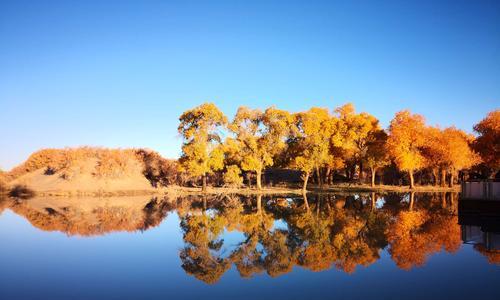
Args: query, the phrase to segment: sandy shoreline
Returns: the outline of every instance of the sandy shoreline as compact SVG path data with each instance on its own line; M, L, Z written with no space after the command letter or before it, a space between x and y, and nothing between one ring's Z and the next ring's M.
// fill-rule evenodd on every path
M199 187L191 187L171 186L164 188L141 190L60 190L38 191L35 190L36 196L42 197L46 196L75 197L83 196L90 197L132 196L147 195L178 195L203 194L212 195L227 194L250 195L267 195L278 194L303 195L302 189L297 187L265 187L261 190L246 187L242 188L210 187L203 193ZM307 193L337 193L342 192L346 193L369 192L383 193L390 192L460 192L460 186L456 184L453 188L448 187L430 186L418 186L411 190L406 186L397 186L383 185L372 187L369 185L359 185L337 184L323 187L313 186L308 187Z

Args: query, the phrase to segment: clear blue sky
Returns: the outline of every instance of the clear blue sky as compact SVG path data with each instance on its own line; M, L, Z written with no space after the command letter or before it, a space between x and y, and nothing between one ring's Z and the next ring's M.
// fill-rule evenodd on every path
M214 102L231 117L239 105L263 108L272 105L293 111L300 111L312 106L333 108L348 101L353 102L359 111L366 111L378 117L385 128L396 111L407 108L424 115L430 124L455 125L470 132L473 125L500 104L500 1L220 1L42 1L0 0L0 168L8 169L24 160L32 152L41 148L87 145L114 147L149 147L170 158L179 156L181 142L176 131L179 115L185 110L206 101Z

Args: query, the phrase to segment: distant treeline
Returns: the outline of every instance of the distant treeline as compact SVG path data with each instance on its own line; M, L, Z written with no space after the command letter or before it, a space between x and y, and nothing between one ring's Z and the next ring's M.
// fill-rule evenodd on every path
M367 113L356 113L353 104L347 104L337 108L331 113L328 109L314 107L304 112L292 113L273 107L263 110L240 107L233 119L229 120L213 103L206 103L185 112L181 115L178 130L184 139L179 163L181 170L191 178L200 180L204 190L208 180L218 183L222 180L225 185L238 186L243 184L243 175L252 175L258 189L262 188L262 176L266 170L279 168L300 171L304 191L311 176L319 187L326 183L330 184L338 178L347 181L364 182L370 180L372 187L378 178L382 183L397 184L409 184L413 189L416 180L419 184L452 185L468 176L487 178L496 176L499 169L500 127L500 110L492 111L473 128L477 137L454 127L442 128L427 125L423 116L405 110L396 113L387 130L382 129L377 118Z

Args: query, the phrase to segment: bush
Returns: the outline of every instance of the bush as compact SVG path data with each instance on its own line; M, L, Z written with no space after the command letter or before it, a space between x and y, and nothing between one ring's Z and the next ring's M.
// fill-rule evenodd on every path
M10 190L9 195L11 197L23 199L28 199L34 197L35 195L34 191L33 191L26 186L24 185L16 185Z
M243 183L243 179L241 175L241 171L239 167L235 165L231 165L227 167L226 171L223 176L224 185L226 186L237 187L241 186Z
M158 152L142 149L140 149L135 152L139 159L143 162L144 166L143 174L151 183L155 187L162 186L166 186L178 183L181 179L180 176L181 176L176 160L170 160L163 158Z
M4 173L1 169L0 171L0 194L6 193L7 191L7 180L5 172Z

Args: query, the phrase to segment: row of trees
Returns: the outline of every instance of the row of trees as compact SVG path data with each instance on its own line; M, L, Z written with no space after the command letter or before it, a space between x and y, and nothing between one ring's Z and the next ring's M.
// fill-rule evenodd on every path
M387 131L381 128L378 119L367 113L356 113L353 104L347 104L337 108L331 114L328 109L314 107L305 112L292 113L272 107L263 110L240 107L231 122L213 103L206 103L182 113L178 130L184 140L180 162L181 169L191 177L201 177L203 189L207 187L207 176L221 171L226 184L242 184L241 171L254 173L258 190L262 188L261 177L266 168L273 167L290 168L301 171L305 191L310 176L314 174L318 184L332 183L334 171L341 170L350 181L357 177L364 181L364 172L369 171L371 175L371 184L374 185L377 171L391 164L408 175L410 188L415 186L414 173L426 169L432 176L434 184L452 185L458 172L480 164L482 173L488 176L499 170L500 110L494 111L474 127L478 138L454 127L444 129L426 125L424 117L406 110L396 113Z

